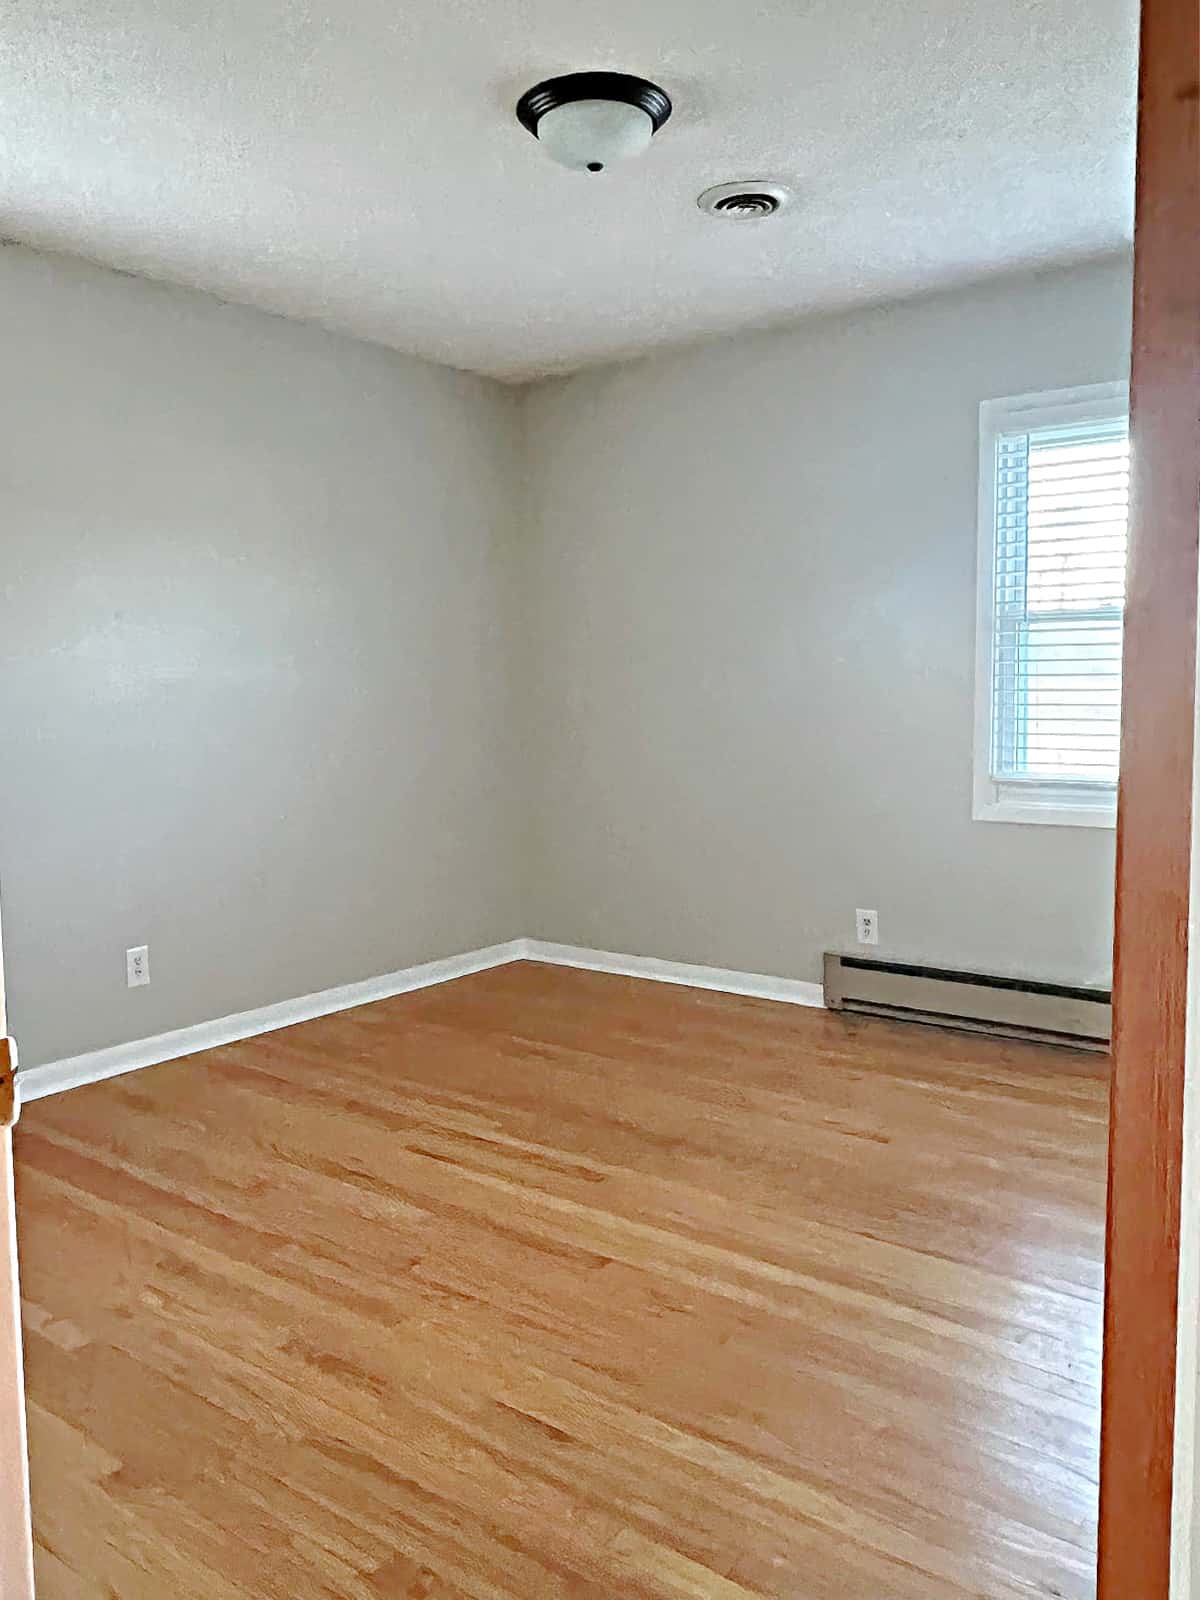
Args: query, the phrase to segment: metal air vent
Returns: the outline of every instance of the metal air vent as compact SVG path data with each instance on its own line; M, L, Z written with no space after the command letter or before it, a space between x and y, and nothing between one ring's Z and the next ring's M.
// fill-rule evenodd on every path
M791 198L789 191L781 185L764 181L754 180L745 182L720 184L707 190L697 199L699 207L710 214L735 220L759 220L773 215L785 206Z

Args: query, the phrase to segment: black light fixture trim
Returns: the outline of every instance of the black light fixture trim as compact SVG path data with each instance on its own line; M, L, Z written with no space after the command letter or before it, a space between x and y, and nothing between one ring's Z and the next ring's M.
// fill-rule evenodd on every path
M672 103L666 92L647 80L631 75L608 71L586 71L553 78L534 86L522 95L516 107L516 115L524 127L537 138L538 122L546 113L563 105L592 99L626 103L639 107L651 120L653 132L657 132L671 115Z

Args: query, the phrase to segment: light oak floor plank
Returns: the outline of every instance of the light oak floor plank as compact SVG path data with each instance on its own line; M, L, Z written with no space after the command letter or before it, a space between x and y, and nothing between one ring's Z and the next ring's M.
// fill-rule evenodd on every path
M39 1600L381 1600L999 1600L1035 1596L1093 1600L1108 1063L1094 1057L522 962L31 1104L17 1128L16 1156Z

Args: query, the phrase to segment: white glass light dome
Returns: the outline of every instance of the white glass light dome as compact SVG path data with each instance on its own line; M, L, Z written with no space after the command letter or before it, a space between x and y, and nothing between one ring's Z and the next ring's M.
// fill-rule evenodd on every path
M646 151L654 135L671 114L671 101L665 91L643 79L615 72L582 72L548 80L528 90L517 104L516 116L556 162L572 170L603 172L611 164Z
M546 112L538 122L537 135L539 142L551 157L562 166L577 170L601 171L614 162L640 154L649 147L654 131L651 116L634 104L594 99L570 102Z

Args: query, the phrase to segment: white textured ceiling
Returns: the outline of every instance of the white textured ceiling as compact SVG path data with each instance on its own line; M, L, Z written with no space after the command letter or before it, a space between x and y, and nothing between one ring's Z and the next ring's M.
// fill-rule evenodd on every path
M450 0L8 0L0 30L0 233L319 322L450 364L516 380L702 335L968 280L997 270L1120 249L1131 235L1137 0ZM596 177L555 168L512 116L518 93L545 75L596 66L643 73L669 89L677 110L644 158ZM694 197L712 182L753 177L784 179L797 189L796 206L768 223L739 225L701 215Z

